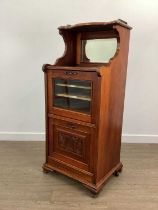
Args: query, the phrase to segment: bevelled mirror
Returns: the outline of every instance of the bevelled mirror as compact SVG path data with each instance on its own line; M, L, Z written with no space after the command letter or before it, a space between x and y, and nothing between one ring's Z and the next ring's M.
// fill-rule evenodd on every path
M100 39L96 38L98 39L93 39L81 40L81 62L96 63L108 63L111 58L114 57L115 54L117 49L117 38L102 38Z

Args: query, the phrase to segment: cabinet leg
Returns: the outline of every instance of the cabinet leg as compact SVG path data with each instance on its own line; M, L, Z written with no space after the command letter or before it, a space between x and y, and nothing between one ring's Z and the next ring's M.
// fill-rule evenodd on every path
M84 184L82 185L85 186L88 190L90 194L90 196L94 198L98 197L99 194L101 190L99 188L99 190L96 188L91 187Z
M48 173L51 172L47 169L43 167L43 171L44 173Z
M99 192L95 193L97 192L90 191L91 193L91 197L93 198L97 198L99 194Z
M119 176L119 173L123 172L122 171L123 166L122 163L121 163L119 167L114 171L113 175L115 176Z
M112 174L115 176L119 176L119 171L116 171Z
M45 164L41 167L43 168L43 172L45 173L54 172L54 170L48 167L47 164Z

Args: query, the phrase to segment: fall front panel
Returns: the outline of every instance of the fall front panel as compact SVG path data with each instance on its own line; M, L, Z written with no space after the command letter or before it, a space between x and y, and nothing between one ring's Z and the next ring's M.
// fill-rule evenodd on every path
M60 120L55 120L57 119L50 118L49 121L49 128L48 143L49 145L48 156L59 160L69 164L73 166L79 167L81 169L88 171L92 171L92 159L90 156L90 152L92 149L92 137L91 128L89 128L85 127L82 132L81 130L82 126L77 127L76 124Z

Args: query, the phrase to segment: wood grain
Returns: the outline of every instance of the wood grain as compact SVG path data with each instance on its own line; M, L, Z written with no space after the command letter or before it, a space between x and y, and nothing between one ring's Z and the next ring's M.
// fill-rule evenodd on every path
M43 167L44 171L54 170L73 178L81 182L95 193L98 193L107 181L113 174L118 175L123 166L120 160L121 137L125 86L127 67L130 27L123 20L119 20L108 23L89 23L72 26L60 27L59 32L63 37L66 46L64 55L56 61L55 65L45 65L43 68L47 78L46 85L47 102L46 115L46 153L47 157ZM55 78L61 78L65 80L78 80L89 81L91 84L91 97L83 98L91 102L90 105L91 108L89 112L79 112L55 105L55 97L68 97L68 88L65 93L55 94ZM82 43L82 39L106 38L110 37L117 38L117 48L115 54L108 63L91 63L87 58ZM80 131L76 129L65 128L65 122L70 123L71 119L78 120L77 127L83 128ZM91 132L85 133L85 127L79 125L83 122L88 123L96 127L94 131L90 125L89 130ZM58 126L53 122L55 118L47 117L47 116L54 115L65 118L63 123L62 118ZM76 154L80 149L81 158ZM64 142L64 146L59 146L59 142ZM83 100L82 94L77 97ZM70 98L77 98L73 95L69 95ZM87 170L90 174L88 177ZM72 127L76 127L74 123ZM61 147L66 149L64 151Z

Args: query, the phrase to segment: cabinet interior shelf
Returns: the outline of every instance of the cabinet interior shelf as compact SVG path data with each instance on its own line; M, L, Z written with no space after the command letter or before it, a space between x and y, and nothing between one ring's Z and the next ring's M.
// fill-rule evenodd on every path
M91 98L83 96L79 96L66 94L56 94L56 96L69 98L78 99L87 101L91 101Z
M57 84L56 85L56 86L69 87L73 88L77 88L84 89L91 90L91 87L82 86L78 85L72 85L59 83Z

